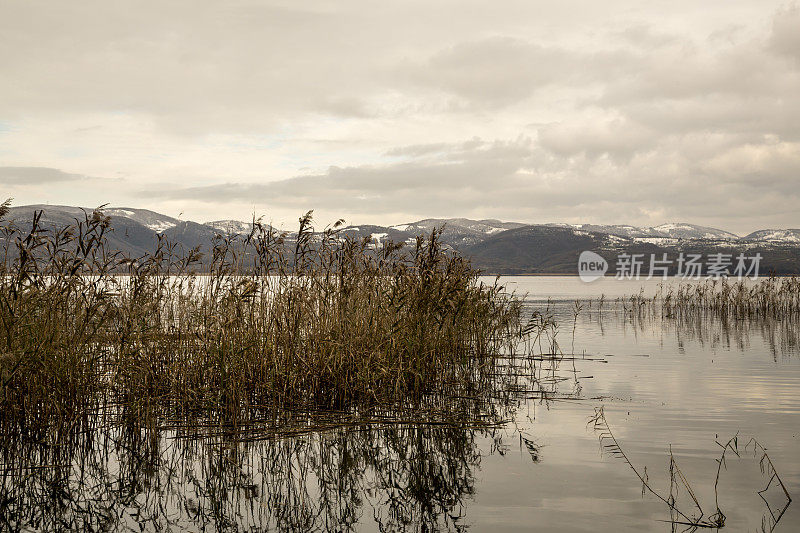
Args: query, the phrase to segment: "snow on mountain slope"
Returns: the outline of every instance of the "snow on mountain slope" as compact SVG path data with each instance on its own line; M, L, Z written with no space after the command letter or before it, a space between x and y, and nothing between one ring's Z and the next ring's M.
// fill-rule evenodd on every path
M133 220L158 233L161 233L176 226L180 222L178 219L171 217L152 211L144 209L124 208L104 208L105 214L112 217L119 216L125 217Z
M650 228L662 234L662 236L683 239L731 240L729 241L738 240L739 236L729 232L715 228L708 227L685 223L666 223Z
M531 225L517 222L504 222L493 219L474 220L463 218L431 218L412 222L387 226L365 225L347 227L342 234L363 238L368 236L375 241L413 242L417 235L428 235L435 228L444 228L441 238L443 243L457 248L474 245L509 230L530 226L571 229L579 236L584 236L588 233L597 233L633 240L640 243L664 246L675 246L681 241L703 240L710 245L724 246L728 243L737 242L742 246L757 245L761 243L771 245L800 245L800 229L764 229L755 231L744 237L720 229L687 223L667 223L649 227L643 227L621 224L616 225L552 223ZM45 210L44 220L63 225L69 224L91 212L92 208L38 204L14 207L8 217L23 225L28 223L34 210ZM103 211L113 218L125 218L157 233L171 233L178 225L186 225L181 220L146 209L107 207ZM246 234L250 232L252 223L229 219L208 222L195 229L202 234L206 230L231 234ZM119 220L117 225L124 225L128 222Z
M464 218L452 218L444 219L435 218L431 219L426 219L402 225L404 227L403 231L415 233L419 232L426 233L435 228L441 229L443 226L448 230L459 233L477 235L487 235L510 229L518 228L526 225L526 224L514 222L504 222L494 219L473 220ZM402 226L394 226L399 229Z
M566 224L547 224L554 227L572 227L580 230L615 235L637 239L647 242L651 239L697 239L734 241L740 239L737 235L723 230L686 223L667 223L651 227L640 227L629 225Z
M649 228L643 228L627 225L602 225L586 223L579 224L551 223L545 225L553 227L572 228L584 231L600 233L625 237L641 237L654 236L654 232Z
M215 230L223 233L232 235L237 234L249 234L252 228L252 223L229 219L227 220L221 220L206 222L205 225Z
M766 229L756 231L744 237L743 240L763 242L782 243L795 244L800 243L800 229Z

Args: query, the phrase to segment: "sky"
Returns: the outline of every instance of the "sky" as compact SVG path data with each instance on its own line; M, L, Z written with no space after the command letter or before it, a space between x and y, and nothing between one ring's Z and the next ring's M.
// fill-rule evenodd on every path
M760 228L800 228L800 4L745 0L473 1L126 1L110 0L70 2L0 0L0 196L14 198L14 205L38 203L145 208L189 220L250 219L254 213L282 226L312 208L320 224L342 218L351 223L397 224L430 217L494 218L532 223L553 222L652 225L681 220L745 234Z

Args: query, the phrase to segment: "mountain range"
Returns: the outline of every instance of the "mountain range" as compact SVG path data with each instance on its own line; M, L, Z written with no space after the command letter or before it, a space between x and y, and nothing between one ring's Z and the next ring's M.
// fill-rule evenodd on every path
M615 255L622 253L660 254L697 253L763 254L762 271L780 274L800 274L800 229L763 229L741 236L720 229L685 223L671 223L648 227L618 225L504 222L492 219L474 220L463 218L431 218L392 226L364 225L347 226L341 230L342 235L354 238L367 238L377 247L388 241L413 243L418 235L428 234L435 228L443 229L441 237L442 242L472 259L473 263L487 273L508 274L539 273L575 273L578 255L584 250L593 250L612 262ZM124 208L107 208L103 211L111 217L113 232L109 235L108 246L136 257L152 250L158 234L188 249L196 246L207 247L216 234L247 234L251 228L251 223L237 220L220 220L203 223L181 220L146 209ZM6 218L23 227L30 222L34 211L43 210L42 224L46 227L61 227L72 224L90 210L72 206L29 205L12 207Z

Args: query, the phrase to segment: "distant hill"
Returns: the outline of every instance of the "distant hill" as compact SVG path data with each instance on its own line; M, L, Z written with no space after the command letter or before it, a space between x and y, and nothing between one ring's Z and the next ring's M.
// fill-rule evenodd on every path
M724 230L686 223L665 224L649 227L622 225L568 224L527 224L494 220L473 220L462 218L437 218L390 226L363 224L345 227L340 231L343 237L369 239L376 248L389 241L413 244L418 235L428 235L434 228L442 229L441 239L444 244L471 258L476 266L490 274L537 273L576 273L577 259L581 251L592 250L604 256L612 265L618 253L664 254L697 253L705 255L716 253L761 253L764 258L760 269L761 273L800 274L800 229L765 229L740 237ZM104 211L112 219L112 230L108 235L108 249L121 251L133 257L153 251L160 235L184 250L200 246L202 251L208 252L215 235L244 235L250 233L251 223L235 220L221 220L204 223L185 221L145 209L123 208L109 208ZM29 205L12 207L7 217L23 228L30 224L34 211L43 210L42 226L53 229L73 224L91 210L71 206ZM295 236L289 232L286 239L291 242Z
M609 250L619 238L604 233L578 231L568 228L539 225L529 225L495 234L477 243L464 247L461 251L472 259L474 264L480 268L494 273L507 274L542 272L560 272L575 273L579 254L584 250Z
M738 235L720 229L685 223L669 223L651 227L641 227L626 225L566 224L548 224L560 227L569 227L580 230L621 236L639 239L651 239L655 238L668 239L698 239L735 241L739 239Z
M227 234L240 234L242 235L250 233L253 226L253 222L246 222L235 220L219 220L205 223L205 225L217 231Z
M653 253L657 259L666 253L669 260L676 259L680 253L701 255L704 262L713 254L727 254L733 263L738 253L750 257L761 254L759 274L800 275L800 245L783 242L747 242L743 240L688 239L653 242L649 240L553 226L532 225L504 232L491 236L479 243L464 248L460 251L471 258L474 265L488 272L502 274L522 274L547 273L576 274L579 254L585 250L591 250L608 260L611 274L615 272L616 261L619 254L642 254L644 265L642 272L647 273L649 269L649 259ZM677 265L669 269L670 274L676 274Z
M767 229L754 232L742 238L743 240L761 242L784 243L796 243L800 244L800 229Z
M453 246L464 246L479 243L488 236L507 230L522 227L526 224L514 222L504 222L492 219L478 220L473 220L462 218L452 218L448 219L426 219L411 223L393 226L391 228L408 233L415 236L421 234L428 234L435 228L440 229L444 228L443 241Z
M123 216L112 216L112 231L107 234L107 246L109 250L121 251L133 257L140 256L153 249L157 240L156 234L153 230L130 218ZM34 205L13 207L5 218L12 221L22 229L29 229L35 211L44 211L39 225L45 229L52 231L76 224L76 222L84 219L85 213L91 214L92 210L84 210L80 208L68 206Z
M148 210L143 209L123 208L109 208L104 210L105 214L114 217L124 217L137 222L150 229L156 232L163 232L178 225L180 220Z

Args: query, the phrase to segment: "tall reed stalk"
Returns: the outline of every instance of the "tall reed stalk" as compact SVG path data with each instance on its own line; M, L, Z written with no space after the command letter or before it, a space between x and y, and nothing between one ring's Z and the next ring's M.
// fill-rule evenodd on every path
M1 220L8 210L8 201L0 212L0 422L31 430L75 420L107 405L122 405L130 412L158 407L175 413L214 412L234 420L249 409L266 410L276 417L290 410L345 409L391 404L419 404L428 396L479 390L489 379L493 359L519 336L521 304L499 284L483 285L467 260L443 248L436 230L409 249L392 243L375 250L367 240L351 240L339 235L340 222L320 232L313 231L311 211L301 218L297 235L287 236L255 219L251 233L242 237L217 235L205 254L199 248L184 250L160 237L151 254L133 258L107 248L107 238L114 222L98 209L64 229L44 228L38 211L28 227Z
M651 305L659 307L669 316L685 315L702 311L737 319L750 318L791 318L800 314L800 279L796 277L770 277L757 280L739 280L733 281L726 278L708 279L698 283L688 283L677 286L663 286L653 298L647 298L641 293L628 298L622 303L633 308Z

